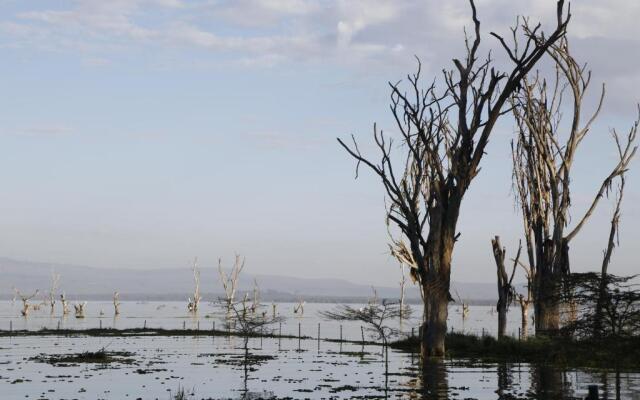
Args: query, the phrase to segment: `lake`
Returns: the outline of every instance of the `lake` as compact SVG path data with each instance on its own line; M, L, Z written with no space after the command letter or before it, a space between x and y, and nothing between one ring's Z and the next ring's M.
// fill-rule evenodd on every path
M544 365L480 363L463 360L450 359L428 365L424 374L420 372L417 355L391 350L387 375L380 345L343 344L315 340L253 338L249 340L247 358L241 337L141 336L130 337L38 336L0 338L0 399L170 399L180 387L198 398L230 399L243 398L351 398L514 399L573 399L586 397L588 384L598 384L605 398L640 400L640 373L573 369L563 370ZM39 329L43 327L84 328L106 327L139 328L146 323L148 328L174 328L211 329L214 323L223 325L220 307L203 303L198 316L188 315L185 304L172 302L122 302L121 315L114 319L109 302L89 302L86 318L50 316L48 308L33 312L28 318L19 317L20 305L3 302L0 307L1 329ZM339 338L341 324L322 320L317 313L335 306L331 304L306 304L303 317L293 314L293 304L279 303L276 311L287 318L282 326L283 333L297 335L299 325L303 335L316 336L319 322L322 338ZM457 306L450 307L450 323L454 330L491 334L495 332L497 317L488 307L471 306L470 315L463 323ZM47 357L103 349L116 354L111 363L51 362ZM343 338L359 341L361 337L360 324L342 323ZM414 317L402 323L402 331L409 332L419 324L420 316L416 307ZM512 309L509 331L517 334L519 313ZM271 312L271 304L264 307Z

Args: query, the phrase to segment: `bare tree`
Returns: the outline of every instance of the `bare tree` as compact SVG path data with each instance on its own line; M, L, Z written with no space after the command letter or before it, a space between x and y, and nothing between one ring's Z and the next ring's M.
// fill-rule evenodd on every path
M558 331L560 324L560 305L558 301L563 279L570 274L569 245L592 215L600 200L608 191L614 179L625 171L636 150L633 145L638 127L638 119L633 125L623 145L615 134L619 152L619 160L604 179L590 206L573 228L569 229L571 204L570 188L572 168L579 146L585 138L601 109L605 93L603 85L596 108L586 121L582 121L582 103L591 80L591 74L571 56L567 40L564 38L547 49L556 66L556 76L550 83L538 75L526 78L521 91L513 97L513 112L518 128L518 138L513 147L513 173L516 198L522 212L527 253L534 284L534 297L536 333L553 333ZM563 124L562 117L566 110L562 100L571 97L570 122Z
M608 269L613 251L616 245L619 244L619 231L618 231L621 214L621 207L625 184L625 178L624 173L620 175L620 182L617 188L616 204L610 224L610 229L607 246L604 253L601 269L600 279L601 279L595 313L594 330L597 335L602 331L602 322L604 318L604 314L605 306L608 301ZM618 148L619 155L621 148L617 135L614 134Z
M520 306L521 314L521 338L526 338L528 330L529 308L533 301L533 276L530 268L520 261L517 261L518 265L523 269L525 273L526 283L526 296L521 293L517 294L517 299ZM517 262L514 258L512 261Z
M116 316L118 316L120 314L120 310L119 293L117 290L113 295L114 314Z
M85 301L83 302L82 302L74 304L75 313L75 317L78 318L85 318L85 308L87 304L87 302Z
M29 295L24 295L16 288L14 288L14 291L17 296L21 299L23 307L22 306L21 314L25 317L27 317L29 313L30 309L33 309L33 305L28 302L39 294L39 290L36 290L33 294Z
M225 293L225 301L227 308L227 312L231 312L231 308L234 303L235 296L238 285L239 276L245 264L245 259L238 254L235 254L235 262L229 275L226 274L222 266L222 258L219 259L219 274Z
M300 297L298 302L295 306L294 304L294 314L299 314L299 315L301 318L304 314L304 310L305 302L303 298L301 297Z
M510 277L507 273L505 265L506 253L506 248L501 246L499 236L495 236L491 241L492 247L497 269L498 301L496 307L498 314L498 339L502 338L505 334L506 330L507 314L509 306L513 301L516 293L512 285L522 248L520 245L515 259Z
M199 304L201 300L200 287L200 271L198 267L198 259L199 258L195 257L192 267L192 272L193 272L195 288L194 287L193 299L189 298L187 307L189 312L194 312L194 313L198 311Z
M251 307L251 312L255 314L258 310L260 305L260 292L257 280L254 279L253 295L253 299Z
M401 144L399 150L393 141L374 125L373 137L381 156L378 162L363 155L354 139L351 146L338 139L339 143L361 164L367 165L381 180L388 198L387 221L399 229L401 237L391 242L394 252L406 257L413 277L420 285L424 306L422 333L422 357L443 356L445 352L446 323L448 312L451 264L454 246L458 237L457 224L463 198L480 169L480 163L490 136L499 117L506 113L504 107L513 94L519 89L523 78L528 74L551 45L564 35L570 16L564 13L564 0L557 1L557 26L548 37L542 33L540 24L530 27L526 18L522 20L525 42L523 46L518 46L519 26L512 28L513 43L509 44L502 36L492 33L499 41L512 65L509 72L498 72L490 55L480 61L479 54L481 34L474 1L470 0L474 30L472 37L465 37L466 55L465 60L453 59L455 70L444 72L444 90L439 93L435 82L423 89L420 81L421 67L419 62L417 72L408 77L409 85L408 93L398 84L391 84L391 110L396 122ZM405 152L400 162L392 162L399 151Z
M63 310L63 316L65 316L69 314L70 312L69 304L64 291L63 291L60 296L62 306Z
M318 313L325 319L339 321L358 321L366 323L369 329L381 340L384 347L385 361L385 370L388 375L388 338L401 334L398 329L388 326L389 320L402 317L401 316L410 314L410 309L402 310L399 303L383 300L379 303L370 303L364 307L360 308L356 308L348 305L339 305L335 310L322 311Z
M49 296L48 301L50 308L50 313L53 314L54 312L55 305L56 301L56 291L57 291L61 275L52 270L51 285L49 291Z
M405 309L405 290L406 280L404 264L400 262L401 274L401 279L399 283L400 285L400 319L404 318L403 310Z

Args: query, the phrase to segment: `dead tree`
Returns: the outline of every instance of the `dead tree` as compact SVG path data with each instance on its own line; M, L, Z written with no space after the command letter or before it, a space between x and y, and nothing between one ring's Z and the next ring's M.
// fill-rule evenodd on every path
M498 314L498 339L502 338L505 334L506 330L507 316L508 309L515 297L515 291L512 285L513 280L521 252L522 246L520 245L515 259L510 277L507 273L505 265L506 253L506 248L501 246L499 236L495 236L491 241L492 247L497 269L498 301L496 307Z
M260 304L260 294L259 287L257 282L258 281L254 279L253 295L253 299L251 307L251 311L252 313L256 313L259 308Z
M82 302L74 304L75 313L75 317L81 319L81 318L85 318L85 308L87 304L87 302L85 301L83 302Z
M30 310L34 308L29 302L32 299L38 295L39 291L40 290L36 290L32 295L24 295L16 288L14 288L15 294L21 299L23 307L22 308L21 312L22 316L27 317L29 313Z
M524 45L517 45L520 30L517 26L512 29L513 44L509 44L502 36L492 33L499 41L512 65L508 72L497 71L490 55L483 59L478 55L481 40L480 26L474 1L470 0L474 30L472 36L465 38L466 54L463 60L453 59L454 70L444 72L444 89L439 91L435 82L423 89L420 79L421 71L420 61L416 73L408 77L409 86L408 93L397 83L391 85L391 110L396 122L400 140L400 147L374 125L373 136L380 154L379 161L362 155L354 137L352 146L339 139L340 144L358 161L357 166L364 164L381 179L388 199L387 222L398 228L401 237L391 242L395 253L403 253L408 259L412 277L419 283L424 303L422 334L422 357L443 356L445 352L446 323L448 312L451 264L454 246L458 237L457 224L462 201L471 183L478 173L490 136L499 117L508 112L503 108L520 87L522 79L528 74L551 45L564 35L570 16L564 14L564 0L557 1L557 25L549 36L542 34L540 25L531 28L523 18Z
M602 106L605 91L603 85L596 108L584 122L582 104L591 80L591 74L571 56L567 40L564 38L547 49L556 66L556 76L549 82L538 75L524 79L523 90L513 97L512 108L518 128L518 138L513 147L513 173L516 198L522 213L525 239L530 268L533 274L536 333L556 333L560 326L560 295L563 279L570 274L569 245L592 215L602 197L606 195L613 181L625 171L636 150L633 145L638 127L638 120L632 127L625 143L621 143L616 139L619 151L619 159L610 172L604 179L590 206L580 218L573 228L569 228L571 205L570 187L572 168L579 146L588 133ZM570 122L562 124L562 117L569 108ZM562 100L571 98L571 104L565 108Z
M235 296L238 285L239 276L245 264L245 259L238 254L235 254L235 261L232 269L229 275L226 274L222 267L222 258L219 259L219 273L220 277L225 293L225 298L224 300L226 304L228 313L232 311L231 307L234 303Z
M69 304L64 291L63 291L60 296L63 310L63 316L65 316L69 314L70 312Z
M299 314L299 315L301 318L304 314L304 308L305 302L302 297L300 297L298 302L295 306L294 304L294 314Z
M525 338L527 336L528 326L529 312L529 308L533 301L533 277L531 271L531 269L520 261L516 262L522 267L525 273L526 283L526 296L521 293L517 295L518 302L520 306L521 314L521 338Z
M199 304L201 300L200 287L200 271L197 264L199 259L196 257L193 262L192 269L193 274L195 286L193 295L193 299L189 298L187 307L189 312L193 312L194 313L198 311Z
M404 312L403 312L405 308L405 291L406 279L404 265L403 263L400 263L401 273L401 279L399 283L400 285L400 314L399 316L401 320L405 317Z
M619 242L618 230L621 213L621 207L625 184L624 173L620 175L620 182L617 189L616 204L610 224L610 229L607 246L604 252L603 260L601 268L599 292L596 306L594 326L594 332L599 335L602 330L602 324L605 305L608 301L608 269L612 254L615 247ZM614 134L618 148L620 154L621 148L617 135Z
M55 273L55 271L52 271L51 288L50 286L49 292L49 296L48 301L50 308L50 313L54 315L54 311L56 300L56 291L57 291L60 279L60 274Z
M118 316L120 314L120 310L119 293L117 290L113 295L114 314L116 316Z

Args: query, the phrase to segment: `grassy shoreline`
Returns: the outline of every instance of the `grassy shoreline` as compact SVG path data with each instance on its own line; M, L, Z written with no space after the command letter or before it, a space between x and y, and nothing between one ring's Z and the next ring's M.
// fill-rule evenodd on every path
M561 367L576 367L606 369L640 370L640 337L579 340L562 337L532 337L521 340L509 337L499 340L491 336L481 336L458 333L448 333L446 339L447 357L487 362L517 362L540 363L554 365ZM414 337L390 343L390 347L406 351L420 352L420 345L418 337Z

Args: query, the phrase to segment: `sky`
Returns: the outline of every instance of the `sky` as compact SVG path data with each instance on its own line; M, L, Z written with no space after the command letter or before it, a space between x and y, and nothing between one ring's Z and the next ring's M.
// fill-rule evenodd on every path
M355 164L335 141L354 134L369 155L373 122L392 135L395 129L389 109L389 82L397 82L416 69L415 55L423 61L425 82L441 78L443 68L452 68L451 58L463 56L463 29L471 22L467 0L436 1L176 0L0 0L0 228L0 257L112 268L185 268L195 255L204 267L214 267L219 257L229 266L236 251L246 256L248 272L315 278L337 278L377 285L394 286L399 279L399 267L388 254L383 191L379 181L364 169L355 181ZM572 224L577 221L617 158L609 129L626 132L635 119L640 98L640 2L584 0L572 2L569 39L575 55L593 71L592 86L585 104L592 106L603 82L607 93L604 109L582 147L574 167ZM495 268L489 238L498 234L512 256L523 233L511 191L510 141L515 128L508 116L496 126L479 174L464 200L459 225L461 235L454 254L452 279L467 282L495 282ZM555 2L528 0L477 0L484 51L492 50L498 61L502 55L489 31L508 34L518 15L527 15L550 30L555 22ZM610 272L622 274L639 273L635 248L640 242L640 167L635 159L628 173L620 235ZM573 271L599 269L613 206L611 199L605 201L571 246Z

